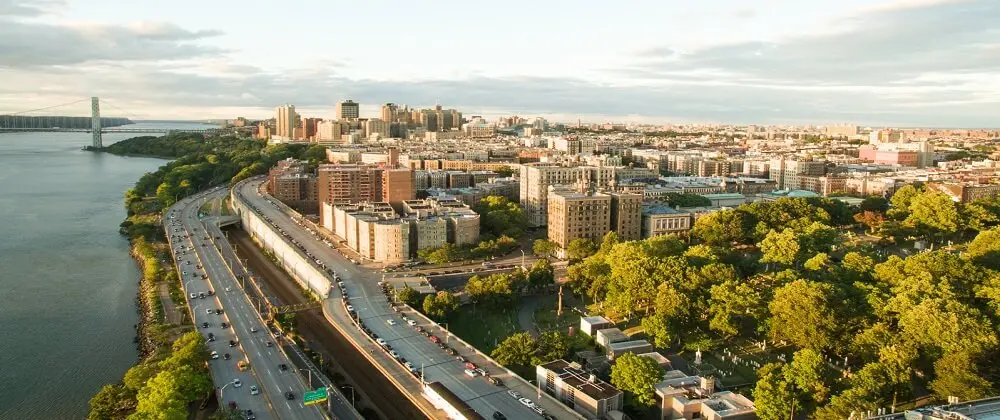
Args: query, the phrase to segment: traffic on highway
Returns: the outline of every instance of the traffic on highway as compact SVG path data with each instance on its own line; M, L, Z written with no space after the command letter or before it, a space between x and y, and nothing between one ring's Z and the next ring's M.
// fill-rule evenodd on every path
M277 203L259 191L260 180L241 183L235 192L252 210L318 269L326 274L333 287L325 306L337 322L354 327L367 342L361 344L371 352L380 352L388 355L388 360L395 361L395 366L382 366L388 371L400 371L410 378L395 378L398 382L413 381L420 383L439 382L484 417L520 419L563 417L554 416L533 399L506 387L512 381L506 370L470 350L453 347L450 334L417 314L408 314L401 310L402 306L391 303L389 288L379 280L383 274L363 267L336 251L333 244L301 226ZM555 408L550 400L545 407L569 414L566 418L578 418L560 405ZM525 390L522 386L521 391L537 391L534 387Z
M304 406L300 396L309 390L299 374L287 368L291 363L275 343L279 340L265 325L255 311L219 252L216 242L223 238L208 234L198 210L207 202L225 195L226 189L217 188L182 200L168 210L165 219L165 226L194 324L203 335L210 352L209 364L216 386L216 393L221 405L237 410L246 419L320 419L327 418L318 406Z

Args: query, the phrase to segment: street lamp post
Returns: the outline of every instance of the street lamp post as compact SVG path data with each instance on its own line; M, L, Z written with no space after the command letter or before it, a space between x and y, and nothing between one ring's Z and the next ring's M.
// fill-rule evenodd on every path
M450 340L450 335L449 326L447 322L446 322L444 323L443 323L446 334L446 344L448 344Z
M523 270L527 270L525 261L526 255L523 249L519 250L522 254L522 268Z

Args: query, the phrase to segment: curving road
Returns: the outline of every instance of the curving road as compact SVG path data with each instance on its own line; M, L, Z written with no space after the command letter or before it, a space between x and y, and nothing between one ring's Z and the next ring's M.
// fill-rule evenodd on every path
M382 274L356 265L321 240L298 225L283 211L282 207L259 193L260 180L252 180L238 185L236 193L253 207L258 214L268 219L272 226L285 232L286 240L296 240L300 245L300 251L307 252L341 276L348 299L343 303L337 290L332 291L324 304L332 320L350 333L351 337L371 352L395 381L413 395L420 394L419 384L414 377L422 374L426 382L440 382L485 418L491 418L496 411L511 419L537 419L542 417L510 395L507 387L492 385L482 377L468 375L463 365L409 325L394 310L379 286ZM558 418L580 418L577 414L550 399L539 401L535 388L528 388L515 381L501 368L478 356L471 356L470 360L505 382L514 385L523 396L541 404L548 412ZM412 363L417 373L411 376L380 347L352 326L345 304L351 305L363 324L379 337L387 342L397 354ZM415 314L409 314L409 318L444 341L449 341L449 335ZM457 349L460 354L473 354L467 349Z
M207 339L211 333L215 341L207 341L209 350L217 353L219 357L209 362L221 404L235 403L240 410L251 410L257 419L322 419L327 418L317 406L302 406L302 394L307 388L302 378L291 369L282 372L280 365L292 366L286 356L272 343L276 342L252 307L250 302L225 264L214 242L215 238L206 234L206 227L199 217L199 208L207 202L225 196L226 189L216 188L179 201L167 211L165 221L175 259L181 272L184 290L197 328ZM239 360L248 362L249 368L242 370L238 367ZM285 398L288 392L292 393L292 399ZM253 388L257 388L258 394L253 394ZM228 352L230 360L224 359ZM221 308L221 315L215 312Z

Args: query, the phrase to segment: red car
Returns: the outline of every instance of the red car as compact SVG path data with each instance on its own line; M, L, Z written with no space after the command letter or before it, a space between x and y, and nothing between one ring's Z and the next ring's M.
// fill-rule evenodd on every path
M431 342L436 343L440 343L441 340L436 336L431 335L429 338Z
M465 362L464 365L467 369L474 370L478 368L477 365L471 362Z

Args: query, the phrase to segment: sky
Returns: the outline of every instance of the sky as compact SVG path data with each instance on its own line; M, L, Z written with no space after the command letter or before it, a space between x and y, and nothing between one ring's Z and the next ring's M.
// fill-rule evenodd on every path
M424 108L439 103L467 115L544 117L557 121L665 123L805 124L849 123L867 126L1000 127L1000 0L616 0L509 0L498 2L447 0L288 0L281 2L258 0L0 0L0 114L89 100L26 115L88 115L90 96L101 96L103 115L146 119L268 118L280 104L293 103L304 116L330 118L335 103L350 98L362 104L362 116L376 116L379 103L391 102Z

